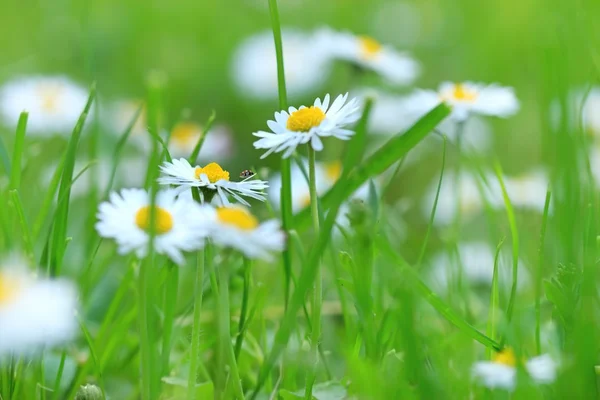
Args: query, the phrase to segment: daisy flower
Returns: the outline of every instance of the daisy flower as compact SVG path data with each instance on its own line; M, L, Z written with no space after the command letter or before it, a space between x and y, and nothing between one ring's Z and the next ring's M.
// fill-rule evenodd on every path
M221 246L232 248L239 251L249 258L257 258L267 260L272 260L271 253L282 251L285 245L285 234L281 231L279 221L273 219L262 223L245 208L240 206L212 208L208 206L203 206L207 211L207 216L205 222L211 227L210 234L215 243Z
M283 29L282 36L286 87L290 96L296 97L316 91L325 83L329 76L332 64L330 49L325 43L320 36L291 29ZM277 64L272 31L265 31L247 39L239 46L234 55L231 69L233 80L239 92L245 96L260 99L276 99L278 94Z
M485 386L492 389L499 388L511 391L515 389L517 379L516 368L518 361L512 349L507 348L497 353L496 353L491 361L485 361L477 362L473 365L472 372L473 377L480 383ZM548 354L544 354L525 361L524 366L526 371L534 382L540 384L551 384L556 378L557 365Z
M186 197L178 197L174 190L160 191L156 196L155 209L155 226L154 249L160 254L165 254L178 264L185 263L182 251L194 251L203 247L204 239L208 233L203 222L205 216L202 207ZM101 237L114 238L118 245L119 253L124 254L133 252L139 257L144 257L148 251L150 236L149 231L151 214L150 195L143 189L123 189L120 193L114 192L110 194L110 200L99 205L98 222L95 227Z
M332 52L335 57L352 63L362 68L371 70L380 75L389 82L396 85L409 85L420 75L420 66L416 61L405 53L399 52L390 46L379 43L378 41L368 36L357 36L348 32L335 32L328 29L321 29L318 34L327 39Z
M74 285L67 281L36 278L29 273L26 266L22 262L14 260L7 263L8 265L0 269L0 357L11 354L16 356L30 355L47 347L51 347L65 343L73 339L78 331L78 326L75 315L77 307L77 293Z
M143 107L132 128L129 139L139 144L144 144L149 142L149 134L147 128L147 122L146 109L142 100L125 99L113 102L107 106L108 111L103 114L110 118L105 121L108 129L118 136L123 134L137 113L140 107Z
M542 212L545 205L545 199L549 181L544 170L535 170L515 177L508 177L504 178L506 189L513 206L524 209L529 209Z
M355 132L345 127L354 123L360 118L360 106L357 99L353 99L347 102L348 94L344 95L339 95L330 106L330 97L328 93L321 102L320 97L315 100L314 105L309 107L302 106L298 109L290 107L288 111L275 112L275 121L271 120L266 123L273 133L261 131L252 134L260 139L253 143L255 148L269 150L260 158L264 158L274 152L284 152L283 157L287 158L293 153L298 145L309 143L316 152L323 149L321 138L332 136L342 140L348 140Z
M159 183L165 185L175 185L180 187L179 191L195 187L200 188L200 195L203 201L206 196L211 200L216 193L224 206L230 204L227 194L230 194L239 203L250 206L241 196L249 197L263 202L267 198L263 192L268 186L267 182L259 180L253 179L254 175L245 178L239 182L231 182L229 172L223 169L218 163L212 162L203 167L197 166L193 167L184 157L179 160L175 159L171 162L166 162L159 168L164 175L157 179Z
M409 103L414 112L421 115L430 110L442 101L452 107L452 112L449 118L457 122L464 122L471 114L476 114L506 118L518 113L520 105L513 88L500 86L495 84L488 84L468 82L459 83L443 82L436 91L430 90L419 90L410 97Z
M183 122L174 126L169 137L168 146L169 151L172 157L189 157L197 144L203 132L202 126L192 122ZM208 131L200 152L198 158L203 159L212 158L221 160L227 158L231 155L232 145L231 133L227 127L221 125L215 127Z
M65 76L30 76L16 79L5 84L0 90L0 115L5 122L10 125L16 125L21 112L28 111L27 133L33 135L47 135L60 134L66 136L70 135L76 124L87 102L88 92Z

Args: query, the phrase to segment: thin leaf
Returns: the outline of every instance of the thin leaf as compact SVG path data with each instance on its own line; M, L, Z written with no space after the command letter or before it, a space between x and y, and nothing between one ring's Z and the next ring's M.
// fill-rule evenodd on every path
M22 156L24 148L24 144L28 117L28 113L24 111L20 115L17 126L13 154L9 186L10 189L19 189L20 185L21 173Z
M211 114L208 119L204 126L202 133L191 154L188 160L193 166L197 160L207 135L213 124L216 118L216 114L215 110L212 110Z
M490 302L488 318L488 323L486 332L489 337L493 339L496 335L496 310L499 304L498 275L498 268L500 251L503 244L506 238L502 238L498 244L496 250L494 258L494 266L491 287ZM487 354L488 358L491 358L492 354L492 350L488 347Z
M543 214L542 225L540 235L540 241L538 249L538 263L535 276L536 280L535 289L535 303L536 325L535 337L536 341L536 348L537 354L541 354L541 335L540 331L541 319L541 312L540 307L542 287L542 273L544 262L544 251L543 251L550 204L551 198L551 192L549 187L548 187L545 200L545 204Z

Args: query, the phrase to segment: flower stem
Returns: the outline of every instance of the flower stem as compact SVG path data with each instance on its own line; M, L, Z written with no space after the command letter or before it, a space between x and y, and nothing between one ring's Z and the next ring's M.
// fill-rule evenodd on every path
M321 333L321 318L322 296L322 280L320 262L317 268L314 286L311 311L312 315L311 349L314 359L314 364L306 379L305 399L312 400L312 388L315 381L317 369L319 361L319 345ZM319 221L318 198L316 187L316 170L315 151L309 144L308 149L309 177L309 185L311 214L313 222L314 235L317 237L319 233Z
M151 353L148 330L148 314L147 281L148 279L147 274L148 264L144 262L139 262L138 290L139 304L139 321L141 357L140 356L141 366L141 387L142 397L150 399L151 394Z
M204 261L200 253L197 254L196 276L194 293L195 297L194 306L193 327L192 334L192 343L190 363L188 379L188 400L192 400L196 398L195 393L196 382L198 370L198 364L200 341L200 316L202 307L204 274L205 264L209 264L210 250L210 244L207 240L204 251Z
M246 319L248 308L248 302L250 289L251 279L251 270L252 266L251 262L248 258L244 257L244 282L242 302L239 322L238 327L238 334L236 339L235 350L235 359L238 360L240 355L244 339L245 330L247 329L246 323Z

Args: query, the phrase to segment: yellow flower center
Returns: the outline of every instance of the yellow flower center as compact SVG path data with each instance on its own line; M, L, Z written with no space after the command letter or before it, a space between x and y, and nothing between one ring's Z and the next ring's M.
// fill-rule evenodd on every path
M58 98L62 90L59 86L53 85L44 85L39 88L39 94L41 101L41 106L43 110L49 113L57 112L58 106Z
M230 175L228 171L222 169L220 165L214 162L212 162L203 167L197 167L195 170L195 175L196 179L200 179L201 174L206 174L207 178L211 183L215 183L220 180L224 180L229 181L230 179Z
M287 121L286 127L290 130L296 132L308 132L311 128L319 126L326 116L324 112L320 108L313 106L309 106L311 107L302 108L292 113L289 117Z
M0 306L8 304L15 299L19 291L20 285L16 280L12 279L4 274L0 273Z
M197 141L201 134L202 129L199 125L192 123L179 123L173 128L170 139L172 143L179 146L186 147L195 145Z
M245 230L252 230L256 228L259 224L258 219L244 209L240 208L231 208L221 207L217 209L217 215L220 222L224 224L232 225L240 229Z
M325 166L325 172L328 178L329 179L333 182L337 181L341 175L342 170L342 166L341 162L337 161L332 162L328 163Z
M300 205L304 208L308 207L311 203L311 199L310 194L306 194L300 198Z
M173 226L173 218L171 214L166 210L160 207L155 206L155 232L160 235L168 232L172 230ZM150 216L151 206L145 206L138 210L135 216L135 220L136 224L139 228L143 230L148 231L150 226Z
M506 348L501 351L495 354L492 361L495 363L501 364L513 367L516 366L516 357L513 350L510 348Z
M468 102L472 102L476 100L478 93L465 87L466 86L462 84L459 83L455 84L451 95L454 100Z
M361 54L365 59L371 59L377 56L382 50L382 46L379 42L372 38L367 36L362 36L358 39L360 44Z

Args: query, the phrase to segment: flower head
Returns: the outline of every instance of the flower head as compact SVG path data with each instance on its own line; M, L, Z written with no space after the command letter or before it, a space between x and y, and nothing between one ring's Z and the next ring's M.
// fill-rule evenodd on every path
M177 197L177 193L173 190L159 192L156 197L154 215L154 248L160 254L167 254L176 264L183 264L185 260L181 251L192 251L202 248L208 232L203 222L204 218L203 208L187 197ZM112 192L109 201L100 204L98 216L99 221L95 226L100 236L115 239L118 245L120 254L134 252L139 257L143 257L147 254L150 238L152 214L150 195L143 189L124 189L120 193Z
M49 347L61 344L73 339L77 331L78 327L75 315L77 304L77 294L74 286L69 282L62 280L52 280L37 278L29 274L25 265L19 261L14 261L0 269L0 357L9 354L18 355L29 355L45 347Z
M65 76L32 76L17 79L7 83L0 89L0 114L6 123L16 125L21 111L28 111L27 133L33 135L47 135L60 134L66 136L70 135L76 124L78 119L84 108L88 97L88 92Z
M163 176L158 179L159 184L172 185L177 185L182 189L196 187L201 189L200 193L203 197L206 191L213 192L210 194L218 194L222 204L229 205L230 203L227 195L231 195L238 202L245 205L249 205L241 196L249 197L261 201L265 201L265 196L263 192L268 186L267 182L255 179L251 176L239 182L232 182L228 171L224 170L218 163L212 162L202 167L199 166L193 167L186 159L182 158L178 160L176 158L171 162L165 162L160 168Z
M211 237L216 244L235 249L243 253L246 257L253 258L258 258L268 260L272 258L270 253L274 252L283 251L285 244L285 237L283 232L281 231L279 221L275 220L270 220L262 223L244 207L237 206L231 207L220 207L215 209L205 205L208 214L206 222L211 228Z
M283 157L287 158L293 153L298 145L309 143L316 152L323 149L321 138L332 136L342 140L349 140L355 132L345 127L356 122L360 116L360 106L357 100L353 99L347 102L348 94L339 95L330 106L330 97L328 93L322 101L318 97L312 106L307 107L303 106L299 108L290 107L288 111L275 112L275 121L271 120L266 123L273 133L261 131L252 134L260 139L253 144L256 149L269 149L261 158L265 158L273 152L284 152Z

